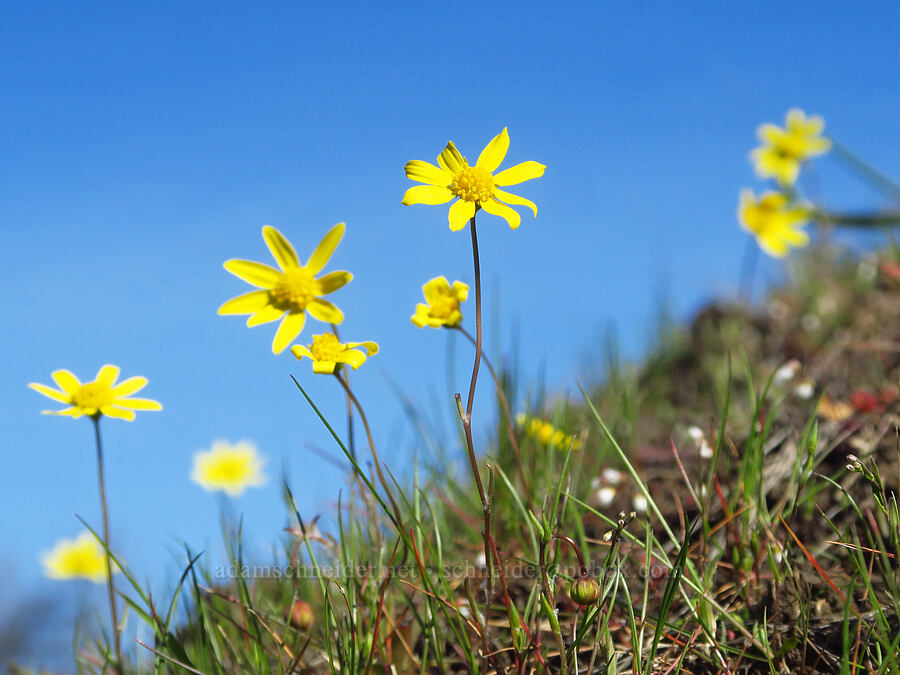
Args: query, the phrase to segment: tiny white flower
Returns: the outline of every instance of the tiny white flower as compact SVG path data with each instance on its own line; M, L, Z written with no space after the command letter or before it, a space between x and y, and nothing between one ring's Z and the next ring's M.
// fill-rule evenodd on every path
M616 489L613 487L607 486L599 489L596 493L596 498L600 505L605 506L609 505L613 500L616 494Z
M602 475L604 480L608 483L616 485L622 482L623 478L623 473L615 469L608 468L603 470Z
M707 441L704 438L700 444L699 452L700 457L704 459L708 459L712 458L714 453L713 449Z
M698 443L703 440L705 435L702 429L698 426L694 425L689 427L687 431L688 436L694 441Z
M486 559L483 551L478 553L475 560L475 565L478 567L486 567Z
M791 360L779 368L775 373L774 378L774 382L779 384L784 383L794 378L799 371L800 365L797 360Z
M636 494L633 499L633 507L635 511L642 512L646 512L648 505L647 499L641 494Z
M804 380L796 385L794 389L794 394L802 399L810 399L814 394L814 386L812 381L808 380Z

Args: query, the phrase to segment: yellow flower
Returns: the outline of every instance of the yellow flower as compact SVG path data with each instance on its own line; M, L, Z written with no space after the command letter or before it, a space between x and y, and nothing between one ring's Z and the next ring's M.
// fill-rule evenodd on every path
M802 162L814 156L823 154L831 148L831 141L821 136L824 126L824 120L818 116L806 117L801 109L791 109L786 115L786 125L784 129L772 124L764 124L759 127L757 132L764 145L752 151L751 157L755 164L757 174L763 178L774 177L784 186L790 186L795 183Z
M64 539L57 542L53 549L42 556L42 564L44 568L44 574L49 578L63 580L82 578L101 584L107 580L106 554L102 546L91 533L86 532L73 539ZM119 571L113 562L113 572Z
M522 413L516 416L516 421L519 426L523 428L526 434L551 447L562 450L567 450L570 446L576 450L582 447L581 441L573 436L558 429L548 422L539 418L529 417Z
M248 441L242 441L233 445L225 441L214 441L210 450L195 452L191 479L209 491L222 490L231 497L240 496L247 487L260 486L266 481L262 471L264 460L257 452L254 444Z
M741 190L738 216L743 229L754 234L760 247L768 254L774 257L783 257L787 255L790 246L803 247L809 243L809 236L800 227L809 217L809 207L802 204L791 204L783 193L771 191L763 193L758 200L751 189Z
M370 341L341 343L333 333L326 333L318 335L313 335L313 342L308 346L298 345L292 346L292 353L299 361L304 357L313 360L313 372L321 374L333 374L340 364L345 363L351 366L355 370L365 362L368 356L378 353L379 347L375 342ZM365 353L356 349L361 346L365 349Z
M468 287L464 282L454 281L452 288L445 276L439 276L428 281L422 288L427 304L421 303L417 304L415 313L411 319L412 323L420 328L427 326L438 328L443 326L454 328L460 325L462 321L460 305L467 300Z
M494 174L506 155L510 143L506 127L482 151L475 166L470 166L451 140L437 159L439 167L423 161L413 160L405 165L406 177L426 185L412 187L406 193L402 201L403 205L420 204L438 205L446 203L456 197L460 199L450 207L448 218L451 230L458 231L474 216L478 208L506 219L512 229L518 228L521 216L506 204L528 206L536 218L537 208L534 202L499 189L542 176L546 167L538 162L530 161L524 162Z
M64 369L54 371L51 375L60 390L38 383L29 383L29 387L52 399L71 406L59 411L43 411L43 414L65 415L77 418L85 415L95 417L102 415L132 421L135 417L135 410L157 411L162 409L161 404L153 400L127 397L144 388L148 382L146 378L139 376L132 377L116 384L120 371L119 367L107 364L101 367L94 381L82 384L74 374Z
M282 319L273 341L272 348L275 355L280 353L302 332L307 311L315 318L326 323L339 324L343 321L343 314L334 304L320 298L342 287L352 279L352 274L345 271L334 271L317 278L316 276L327 263L343 236L346 224L338 223L326 234L303 266L290 242L275 228L266 225L262 229L264 239L281 270L250 260L232 259L224 263L225 269L242 280L261 289L238 296L224 303L218 310L219 315L250 314L246 326L251 327Z

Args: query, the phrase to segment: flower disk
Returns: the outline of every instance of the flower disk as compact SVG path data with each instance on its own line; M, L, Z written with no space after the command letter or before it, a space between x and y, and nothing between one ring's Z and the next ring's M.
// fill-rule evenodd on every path
M809 235L799 227L809 219L809 209L807 205L790 204L783 193L771 191L764 193L758 200L751 189L741 190L738 217L743 228L754 235L761 249L769 255L775 257L785 257L791 246L802 247L809 243Z
M68 370L55 370L51 375L60 390L38 383L29 383L29 387L49 398L68 405L66 409L55 411L44 410L42 414L64 415L76 418L83 416L97 417L102 416L114 417L131 421L135 418L135 410L157 411L162 409L161 404L154 400L128 397L145 387L148 382L146 378L138 376L129 378L116 385L120 371L119 367L107 364L100 368L94 381L82 384L78 378Z
M233 445L225 441L215 441L210 450L195 453L191 479L209 491L221 490L231 497L238 497L249 487L262 485L265 481L265 477L262 473L263 459L259 456L253 443L244 440Z
M308 346L296 345L292 347L292 353L299 360L305 357L313 360L313 372L319 374L333 374L340 365L344 363L349 365L355 370L365 362L368 356L376 354L379 349L378 345L373 341L341 343L333 333L325 333L318 335L314 335L312 343ZM366 352L364 353L356 348L362 347Z
M438 328L443 327L454 328L459 326L462 321L461 304L467 300L468 287L465 283L458 281L453 282L452 288L446 277L440 276L429 280L422 288L427 305L422 303L417 304L415 313L411 318L412 323L420 328L427 326Z
M825 153L831 148L831 141L821 136L825 124L820 116L807 117L801 109L791 109L787 115L784 129L772 124L762 124L758 130L758 135L764 144L752 151L751 157L758 175L764 178L775 178L782 186L789 187L795 183L802 163L808 159Z
M326 234L304 265L300 265L296 251L287 239L274 227L263 226L263 237L280 269L249 260L234 259L224 262L225 269L242 280L261 289L238 296L224 303L218 310L219 315L250 315L246 323L250 327L282 319L272 344L273 353L280 354L300 334L304 326L307 312L316 319L330 324L341 324L344 314L334 305L321 297L339 289L352 279L352 274L345 271L335 271L317 277L334 252L345 231L345 224L339 223Z
M507 205L527 206L537 215L537 206L528 199L506 192L499 188L543 176L546 166L533 161L523 162L498 173L494 173L505 157L509 144L508 132L505 127L482 151L475 166L470 166L451 141L437 158L438 166L419 160L412 160L405 165L407 178L425 184L408 189L402 201L403 205L420 204L438 205L459 198L450 208L448 216L451 230L457 231L463 228L479 209L504 218L514 230L519 226L521 219L518 213Z
M90 533L86 532L71 540L67 539L60 540L53 549L42 556L42 563L45 575L51 579L64 580L83 578L100 584L107 580L106 554L103 548L94 536ZM114 565L113 572L119 571Z

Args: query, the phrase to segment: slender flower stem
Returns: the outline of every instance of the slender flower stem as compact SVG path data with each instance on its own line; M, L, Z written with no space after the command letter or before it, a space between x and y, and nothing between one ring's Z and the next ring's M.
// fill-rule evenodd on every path
M107 586L116 658L116 672L123 673L123 667L121 649L121 638L119 629L110 548L109 523L107 500L105 490L103 456L99 423L100 417L99 413L92 417L94 426L97 455L99 494L101 503L103 526L103 541L105 548L105 553L107 576Z
M478 248L475 215L470 219L470 227L473 253L475 286L476 324L475 357L465 411L462 410L460 396L456 394L457 404L464 429L469 460L482 506L484 521L484 552L486 564L486 597L484 615L484 630L482 634L482 670L486 672L489 653L488 644L488 617L492 595L493 559L490 542L492 538L491 529L491 505L481 478L474 447L471 425L471 419L478 373L482 356L482 326L480 262Z
M348 383L336 372L334 376L344 389L348 397L356 408L362 421L372 455L376 472L394 511L394 515L398 523L400 522L401 513L394 499L388 483L383 473L367 418L358 400L350 388Z
M523 485L525 489L528 505L530 505L532 500L532 495L516 438L512 424L511 412L508 401L497 373L490 362L486 355L482 354L482 358L491 375L505 416L507 436L515 454ZM467 331L461 325L455 328L475 346L477 347L476 339Z

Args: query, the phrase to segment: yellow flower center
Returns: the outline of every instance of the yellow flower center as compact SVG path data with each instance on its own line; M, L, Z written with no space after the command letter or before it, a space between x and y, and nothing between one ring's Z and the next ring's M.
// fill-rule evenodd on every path
M302 267L292 267L281 274L275 285L270 291L270 295L275 305L280 309L285 309L297 312L303 311L315 297L321 294L320 282L308 271Z
M338 355L344 351L344 345L342 345L334 334L329 333L318 335L314 335L312 344L310 346L310 350L313 356L316 361L335 361Z
M440 297L434 298L430 310L431 317L442 319L449 319L454 312L459 310L459 303L456 298L448 295L441 295Z
M229 455L221 457L209 471L210 477L224 485L229 485L240 482L246 478L249 472L249 468L246 457Z
M466 167L456 174L448 189L462 200L479 203L487 201L493 197L495 186L492 174L488 170L477 167Z
M112 403L113 397L110 387L105 384L97 382L91 382L81 386L77 392L73 396L72 403L75 407L87 410L98 410L103 406Z

